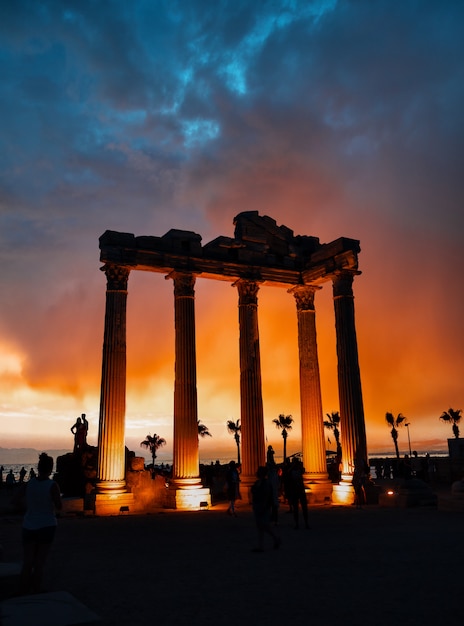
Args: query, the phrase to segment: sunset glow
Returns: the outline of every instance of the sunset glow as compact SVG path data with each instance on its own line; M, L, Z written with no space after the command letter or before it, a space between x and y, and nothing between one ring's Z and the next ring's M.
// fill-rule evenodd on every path
M359 270L353 285L359 358L369 452L395 452L384 413L402 413L410 424L411 447L420 452L446 450L453 431L438 418L446 410L464 408L463 258L461 237L464 230L462 159L464 87L462 79L464 6L454 2L404 2L393 11L390 3L292 2L263 3L227 2L217 7L192 0L186 5L137 1L130 10L122 0L109 5L18 1L0 7L1 51L5 77L1 86L2 131L0 217L2 302L0 309L0 448L72 449L71 425L83 411L90 421L89 444L97 444L106 281L100 269L98 239L107 230L160 237L173 228L200 233L204 245L220 235L233 237L233 218L242 211L258 211L298 234L319 237L321 244L344 236L360 240ZM126 444L142 456L140 441L155 431L168 442L159 459L172 459L174 371L174 285L161 274L132 271L128 280ZM236 458L236 444L225 425L240 418L238 297L230 282L197 278L195 288L198 415L213 436L199 441L200 459ZM289 454L301 450L296 301L284 288L262 286L258 298L265 436L280 458L283 439L271 421L281 413L293 415L295 422L288 439ZM339 410L334 309L330 283L315 296L323 414ZM408 452L407 430L399 428L400 453Z

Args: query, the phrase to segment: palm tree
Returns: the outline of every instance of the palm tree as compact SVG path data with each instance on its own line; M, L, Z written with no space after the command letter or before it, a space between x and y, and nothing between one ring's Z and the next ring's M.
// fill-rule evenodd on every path
M155 466L156 453L158 449L166 444L166 439L162 438L155 433L152 437L149 433L145 440L140 443L140 446L149 449L152 457L153 470L154 472Z
M326 416L329 419L323 422L325 428L333 431L334 437L336 442L337 450L337 454L341 456L340 431L339 432L340 417L339 412L332 412L331 414L327 413Z
M460 431L459 430L458 424L461 418L462 410L455 410L451 408L447 411L443 412L439 419L445 422L451 423L453 432L455 438L459 438Z
M280 414L279 417L274 419L273 422L277 428L282 430L282 436L284 440L284 462L287 458L286 451L286 444L288 435L288 431L292 429L292 424L294 421L293 416L289 415Z
M400 457L397 440L398 440L398 431L397 429L407 418L400 413L398 415L396 419L392 413L387 412L385 417L387 422L391 427L391 434L395 447L396 454L398 461Z
M241 430L240 419L238 419L235 423L232 419L227 421L227 428L229 433L233 434L237 447L237 463L240 467L241 462L240 459L240 434Z
M209 431L208 427L206 425L202 424L200 420L199 419L197 423L198 425L198 435L202 438L206 437L204 436L208 436L212 437L212 435Z

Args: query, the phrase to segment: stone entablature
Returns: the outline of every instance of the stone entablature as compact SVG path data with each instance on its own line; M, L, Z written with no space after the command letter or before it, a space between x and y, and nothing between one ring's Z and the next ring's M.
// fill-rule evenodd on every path
M343 237L323 245L317 237L295 235L287 226L277 226L275 220L265 216L259 216L257 211L242 212L234 219L235 231L234 238L221 236L202 246L200 235L190 231L172 229L162 236L139 236L107 230L100 238L101 261L107 264L114 264L132 269L168 273L172 271L187 271L202 277L233 282L239 278L251 279L260 283L286 287L301 284L316 284L330 281L335 274L346 270L357 273L358 265L359 241Z

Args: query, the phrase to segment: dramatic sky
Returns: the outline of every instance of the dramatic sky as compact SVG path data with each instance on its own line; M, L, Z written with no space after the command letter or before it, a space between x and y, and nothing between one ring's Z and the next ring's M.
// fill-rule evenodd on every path
M160 237L172 228L196 231L205 243L219 235L234 236L233 218L242 211L256 210L303 235L313 235L325 243L342 236L361 240L360 275L354 282L356 321L369 451L394 450L384 413L407 415L412 447L423 451L444 448L453 431L438 419L444 410L464 408L463 258L464 124L464 3L453 0L99 0L4 0L0 5L0 284L0 447L71 447L70 428L81 411L90 417L90 444L97 441L106 278L100 269L98 239L106 229ZM160 274L133 272L128 283L128 374L126 439L133 450L148 433L164 436L172 449L174 354L173 285ZM225 425L228 419L239 419L238 320L236 290L229 284L197 279L196 298L199 416L214 436L200 443L200 456L234 455L234 442ZM292 414L296 424L288 439L291 452L300 449L296 314L294 298L281 289L262 287L258 295L266 436L279 447L282 440L272 421L279 413ZM324 413L338 410L333 302L330 283L315 297ZM407 430L401 429L399 440L401 453L407 452Z

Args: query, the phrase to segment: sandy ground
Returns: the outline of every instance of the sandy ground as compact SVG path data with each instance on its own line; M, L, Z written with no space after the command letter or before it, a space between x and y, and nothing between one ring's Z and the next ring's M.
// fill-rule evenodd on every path
M310 530L295 530L286 506L281 507L279 522L282 547L275 551L268 536L264 553L252 552L257 537L252 513L248 505L240 503L236 519L225 514L225 503L200 512L161 511L153 515L103 518L71 517L61 518L46 573L45 588L49 591L67 591L101 618L99 624L129 626L154 623L160 626L203 624L228 625L241 623L274 626L295 623L333 626L370 624L376 626L436 625L461 626L464 620L462 573L464 552L463 513L442 511L431 507L407 508L382 508L376 505L359 510L353 507L310 508ZM0 520L0 543L4 549L3 562L18 562L21 558L20 530L21 516L5 513ZM0 600L6 600L16 589L17 577L0 580Z

